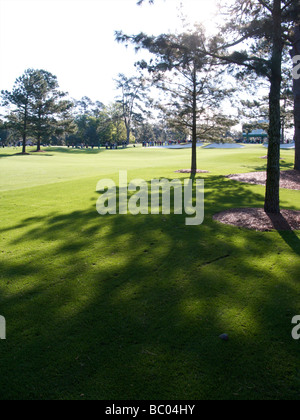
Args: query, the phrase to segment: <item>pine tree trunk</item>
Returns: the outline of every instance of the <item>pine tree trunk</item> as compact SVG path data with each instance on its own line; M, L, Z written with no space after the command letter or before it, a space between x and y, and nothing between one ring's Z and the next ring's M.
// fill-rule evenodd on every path
M125 123L127 138L127 143L129 146L130 142L131 128L131 126L130 121L125 117L124 121Z
M131 132L130 128L127 128L127 142L128 146L130 142L130 136Z
M192 157L191 172L192 174L196 174L197 170L197 140L196 133L193 129L192 142Z
M191 172L194 176L195 175L197 171L197 80L196 71L196 67L194 64L194 70L193 79L194 83L193 92L193 105L192 126L192 153Z
M191 172L192 174L196 174L197 170L197 129L196 122L197 124L196 117L196 112L193 112L193 120L192 139L192 153Z
M25 109L24 117L23 134L22 150L22 154L25 154L26 152L27 133L27 106Z
M37 150L35 151L40 152L41 150L41 145L40 136L37 141Z
M300 171L300 78L298 79L294 79L293 82L294 106L295 132L295 169ZM294 42L294 46L291 52L292 57L296 56L300 56L300 26L297 26L295 30Z
M26 136L26 132L24 132L23 135L22 150L22 154L25 154L26 152L26 139L27 141Z
M283 45L281 37L281 28L282 22L281 13L281 0L274 0L273 17L273 45L271 71L271 86L269 98L269 120L270 125L269 130L269 143L268 158L267 177L265 203L264 209L266 213L280 214L280 151L281 129L281 111L280 107L281 87L282 78L281 74L282 68L282 57Z

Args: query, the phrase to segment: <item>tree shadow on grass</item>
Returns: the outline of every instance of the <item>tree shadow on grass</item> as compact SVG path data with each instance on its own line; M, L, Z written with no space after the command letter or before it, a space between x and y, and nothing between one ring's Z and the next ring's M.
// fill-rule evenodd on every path
M118 147L118 149L106 149L106 147L101 147L99 150L97 146L93 149L90 148L88 149L85 148L83 149L76 148L54 147L47 148L44 150L57 153L68 154L77 154L96 155L101 153L108 152L122 151L131 150L128 148L124 148L121 146Z
M300 256L300 240L298 236L295 232L291 230L289 225L287 221L286 224L287 222L286 230L278 230L277 229L278 233L286 243L296 254ZM275 230L276 228L276 223L274 226Z
M279 233L282 238L290 247L296 254L300 255L300 240L298 236L293 232L291 232L279 231Z
M287 250L276 232L265 234L215 224L210 218L216 211L239 205L259 206L264 194L254 194L251 189L216 176L206 179L206 218L203 226L185 227L185 215L127 216L99 216L94 206L87 209L23 219L14 232L13 244L24 244L22 263L2 261L1 278L11 281L10 290L1 283L1 312L7 319L8 337L0 359L2 398L15 399L144 399L297 399L299 395L299 352L290 335L292 317L299 312L299 261L290 259L286 265ZM226 344L217 337L225 331L231 340Z
M47 157L52 157L53 155L49 153L44 153L26 152L25 154L21 153L9 154L0 154L0 158L18 157L31 156L37 156L42 157L40 156Z
M262 172L267 170L267 162L266 164L258 166L254 165L244 165L241 167L247 168L252 170L248 172ZM294 168L294 164L292 163L288 163L284 161L282 161L281 160L280 165L281 170L293 170Z
M81 154L96 155L104 152L106 150L103 146L101 149L96 148L92 149L85 149L87 148L82 149L74 148L54 147L44 149L47 151L64 154L76 154L80 155Z
M11 156L13 155L9 154L0 154L0 158L12 157Z

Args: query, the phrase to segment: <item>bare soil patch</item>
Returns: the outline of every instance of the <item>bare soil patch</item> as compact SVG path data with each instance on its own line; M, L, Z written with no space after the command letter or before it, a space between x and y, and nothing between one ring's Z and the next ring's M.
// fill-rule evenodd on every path
M282 171L281 172L280 188L295 190L300 190L300 171L292 170ZM253 172L251 173L240 174L230 175L226 177L228 178L240 182L253 184L258 185L266 185L267 176L266 172Z
M269 214L265 213L263 209L259 208L243 208L241 209L231 209L217 214L213 216L213 219L221 223L233 226L240 227L263 232L276 230L281 231L287 231L300 230L300 212L291 210L282 210L280 215Z
M176 173L180 173L189 174L191 173L191 169L182 169L174 172ZM209 173L209 171L203 170L196 170L196 173Z

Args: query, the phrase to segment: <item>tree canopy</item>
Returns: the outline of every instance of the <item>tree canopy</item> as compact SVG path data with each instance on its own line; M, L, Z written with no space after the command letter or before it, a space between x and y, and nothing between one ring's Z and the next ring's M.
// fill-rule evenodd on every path
M281 129L281 112L282 66L285 49L289 48L296 52L298 43L298 32L300 21L300 5L298 0L235 0L228 3L224 2L227 13L228 19L221 29L218 35L213 37L209 43L203 43L198 50L199 57L210 57L229 66L237 66L241 69L240 76L246 76L253 73L258 76L265 77L270 82L269 101L269 145L267 175L267 183L265 201L265 212L276 214L280 213L279 185L280 179L280 151ZM161 44L157 45L158 51L153 48L153 40L143 34L132 36L125 35L119 32L115 35L118 41L131 42L150 50L155 54L159 53L159 48L164 48L164 36L160 38ZM294 85L295 103L295 122L299 125L299 99L296 93L297 89ZM296 151L300 146L300 138L296 137ZM137 4L142 4L144 0L140 0Z
M1 95L3 105L7 106L11 111L6 117L8 126L22 136L23 142L23 153L26 153L26 142L29 135L37 141L37 151L40 151L41 141L47 140L53 135L73 129L72 124L72 118L70 112L73 106L72 102L65 99L66 93L59 91L59 87L56 76L44 70L27 69L21 77L17 79L11 92L2 90Z

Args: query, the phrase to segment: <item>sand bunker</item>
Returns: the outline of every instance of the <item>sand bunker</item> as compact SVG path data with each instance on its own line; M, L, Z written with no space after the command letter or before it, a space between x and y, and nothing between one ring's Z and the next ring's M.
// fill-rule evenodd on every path
M240 149L245 147L245 146L241 144L227 143L213 143L209 145L208 145L202 148L207 149Z
M172 149L190 149L192 148L192 144L190 143L186 144L173 145L161 146L156 146L153 148L157 148ZM204 143L197 143L197 147L202 147Z
M282 149L288 150L295 149L295 143L291 143L289 144L281 144L280 147ZM268 144L266 142L264 145L265 148L268 148Z

